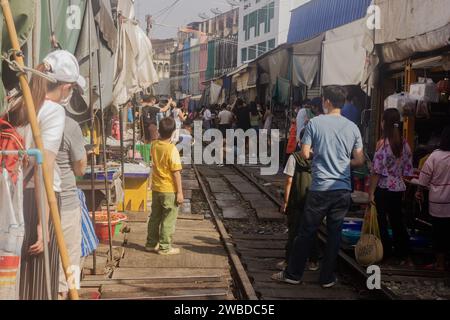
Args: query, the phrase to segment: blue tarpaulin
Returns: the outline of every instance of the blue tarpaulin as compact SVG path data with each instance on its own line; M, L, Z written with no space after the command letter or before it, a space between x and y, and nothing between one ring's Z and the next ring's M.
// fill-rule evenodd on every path
M293 10L291 20L288 36L288 43L302 42L312 38L324 32L354 21L362 18L367 15L367 10L373 0L313 0Z

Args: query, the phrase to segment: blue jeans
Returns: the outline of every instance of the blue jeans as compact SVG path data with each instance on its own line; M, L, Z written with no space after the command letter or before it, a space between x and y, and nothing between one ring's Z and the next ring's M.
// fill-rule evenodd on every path
M319 280L320 284L327 284L335 281L334 271L336 266L336 261L340 246L342 227L344 219L348 212L351 204L351 192L344 190L333 191L317 192L310 191L306 200L305 209L300 226L298 234L294 242L294 246L292 252L285 275L290 279L301 280L303 276L306 263L310 253L314 237L324 218L327 217L327 228L328 238L324 258L322 262L320 276Z

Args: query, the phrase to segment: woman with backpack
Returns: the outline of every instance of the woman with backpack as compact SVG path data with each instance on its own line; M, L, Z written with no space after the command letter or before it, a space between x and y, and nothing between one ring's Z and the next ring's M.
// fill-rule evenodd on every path
M44 147L44 152L47 168L54 183L54 188L58 201L60 201L61 183L60 171L55 162L62 141L65 124L65 106L69 105L74 89L85 88L86 82L80 74L78 62L72 54L63 50L58 50L49 54L36 69L54 79L55 83L34 74L31 80L30 87L34 102ZM44 264L44 245L42 237L42 222L48 227L50 268L51 296L55 301L58 297L59 273L59 254L52 220L48 218L48 223L40 221L38 211L37 201L44 201L47 206L48 199L37 199L34 181L34 166L30 159L30 165L24 169L25 184L24 195L24 207L25 237L23 242L20 278L20 300L43 300L47 299L45 271ZM7 118L12 125L17 128L17 132L24 138L25 149L35 148L31 127L27 117L26 105L22 98L8 112ZM50 215L47 207L47 218Z
M400 112L396 109L388 109L384 112L382 124L383 135L376 148L373 164L369 196L371 203L375 203L377 208L380 231L385 257L389 257L392 252L392 247L394 247L396 254L401 260L401 264L413 265L410 258L409 235L406 226L403 220L402 201L406 186L402 177L410 177L413 175L412 152L407 142L402 137ZM393 242L391 242L388 231L388 219L392 228L393 234Z

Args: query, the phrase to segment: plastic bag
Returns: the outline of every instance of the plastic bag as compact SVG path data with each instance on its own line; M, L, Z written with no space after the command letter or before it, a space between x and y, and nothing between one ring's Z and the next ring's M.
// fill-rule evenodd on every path
M5 168L0 176L0 271L0 300L19 300L20 270L20 258L24 235L23 204L23 176L21 171L19 171L17 184L13 184Z
M364 219L364 221L361 232L361 237L358 242L355 248L355 256L358 263L363 266L369 266L375 264L379 262L383 259L383 246L381 240L379 226L378 224L376 207L372 204L367 210Z

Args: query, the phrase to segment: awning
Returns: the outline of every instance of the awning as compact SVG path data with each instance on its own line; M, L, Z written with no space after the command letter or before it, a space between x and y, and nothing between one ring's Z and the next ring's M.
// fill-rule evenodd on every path
M240 73L244 71L248 68L249 64L247 63L245 64L244 64L231 72L226 75L229 77L230 77Z
M128 19L124 19L120 29L119 41L115 64L114 65L115 69L113 100L113 104L118 107L130 100L133 95L151 86L159 81L157 73L154 67L152 58L153 52L151 42L145 33L139 26L136 21ZM118 2L120 7L121 1Z
M303 85L309 88L311 88L317 75L319 69L320 63L320 56L322 49L322 43L325 35L323 33L317 37L313 39L300 43L294 44L292 45L293 63L293 86L299 86Z
M40 56L39 60L42 61L45 57L52 49L51 42L50 43L51 36L49 12L51 12L53 24L53 30L55 33L56 39L63 49L68 51L74 54L76 49L81 31L81 26L83 22L86 8L87 0L79 0L75 6L72 0L41 0L41 22L40 45ZM72 19L68 19L70 13ZM22 1L25 3L28 1Z
M360 85L362 81L366 59L366 51L363 45L365 35L366 19L362 19L349 24L327 32L325 38L323 45L322 74L322 86L339 85L343 86L352 85Z
M375 4L380 8L380 12L382 19L382 28L375 31L375 43L381 46L382 58L383 62L389 63L406 59L418 52L426 52L442 48L450 44L449 40L450 28L450 13L448 0L375 0Z
M9 1L14 20L18 35L20 46L24 45L27 41L31 35L33 27L34 22L36 18L35 14L36 4L36 0L26 2L22 0L11 0ZM2 53L6 53L10 50L12 46L9 39L9 35L4 24L4 20L3 15L0 21L0 41ZM5 102L6 95L4 87L2 82L0 80L0 116L3 111L6 105L6 100ZM0 75L2 71L2 64L0 64Z

